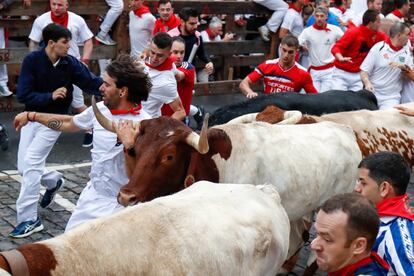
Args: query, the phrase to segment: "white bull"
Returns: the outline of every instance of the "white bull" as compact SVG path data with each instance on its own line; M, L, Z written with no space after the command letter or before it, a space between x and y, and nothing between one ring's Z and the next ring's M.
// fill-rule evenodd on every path
M220 185L204 181L196 183L191 187L173 195L160 198L128 208L113 216L89 222L58 237L37 243L22 246L17 249L25 257L30 273L36 275L224 275L275 275L287 256L290 227L288 217L280 202L280 198L274 187L267 185L258 186L229 184ZM2 268L2 259L0 254L0 268Z

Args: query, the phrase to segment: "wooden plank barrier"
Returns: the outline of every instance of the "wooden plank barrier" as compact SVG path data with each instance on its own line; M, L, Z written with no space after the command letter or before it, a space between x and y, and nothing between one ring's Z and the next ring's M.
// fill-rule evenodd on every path
M256 66L265 60L265 55L276 51L271 51L270 44L262 41L254 41L240 40L242 41L218 42L209 42L205 43L206 52L213 57L215 63L221 71L220 75L226 79L233 75L234 67L247 66ZM220 14L224 12L227 16L224 28L234 31L234 14L265 14L270 15L271 11L251 1L226 0L222 1L206 0L201 1L193 0L174 0L173 4L176 14L184 7L193 7L203 14ZM49 10L49 0L32 0L32 7L24 7L21 2L16 1L6 10L0 12L3 17L0 21L0 26L8 28L9 37L27 37L36 16ZM91 60L115 58L119 53L128 53L130 48L128 33L128 6L129 0L124 0L125 9L113 29L113 36L119 44L115 46L95 45L92 55ZM96 34L100 24L98 18L106 13L109 8L103 0L74 0L70 2L69 11L75 12L83 17L92 31ZM240 93L238 87L239 81L227 80L196 85L196 95L208 95L228 93ZM0 50L0 64L20 64L28 52L28 48L7 48ZM153 13L157 13L158 0L145 1ZM197 59L196 65L202 65ZM24 20L20 16L26 16ZM238 28L238 34L242 33ZM14 83L9 86L14 87ZM246 54L257 53L253 55Z

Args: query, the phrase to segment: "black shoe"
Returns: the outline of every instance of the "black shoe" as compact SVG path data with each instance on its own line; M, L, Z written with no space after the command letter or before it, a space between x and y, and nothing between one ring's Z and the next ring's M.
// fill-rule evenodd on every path
M196 106L198 110L198 111L193 117L197 124L197 128L199 131L202 127L205 114L205 111L203 106Z
M55 196L60 189L63 185L64 183L64 179L62 178L58 180L56 185L55 188L50 189L46 190L40 203L40 206L43 208L49 207L53 202Z
M88 132L86 132L84 136L84 138L83 142L82 147L88 147L92 146L93 142L93 134Z
M4 126L1 123L0 125L0 148L4 151L6 151L8 149L9 143L9 138L8 133Z

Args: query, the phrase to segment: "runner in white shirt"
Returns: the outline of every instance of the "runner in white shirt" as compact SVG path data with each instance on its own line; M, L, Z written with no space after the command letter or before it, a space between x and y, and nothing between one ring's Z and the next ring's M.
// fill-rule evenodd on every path
M373 46L360 67L361 71L361 79L366 89L373 92L377 98L379 109L389 109L400 103L404 77L408 75L403 72L408 72L413 66L413 59L409 49L405 46L408 41L410 31L409 27L397 21L390 29L390 40L379 42Z
M82 61L86 65L88 66L93 48L93 34L82 17L72 12L68 11L69 3L68 5L68 0L50 0L50 7L51 11L45 13L36 18L33 24L29 37L30 41L29 46L30 51L36 51L42 39L42 31L49 23L55 23L63 26L70 30L72 37L68 54L73 56ZM78 114L87 108L84 102L83 91L76 86L74 86L72 103L71 105ZM90 146L92 135L90 131L87 131L85 135L83 146L86 147ZM82 44L84 45L82 58L81 56L78 44Z
M279 36L281 39L290 33L291 34L296 37L298 37L301 32L303 31L304 27L304 22L301 13L305 0L293 0L289 6L289 8L286 13L280 28Z
M175 75L178 73L173 61L175 60L170 57L170 51L172 44L172 39L170 35L159 31L154 37L151 43L149 57L145 64L146 64L149 76L153 85L147 101L143 101L143 109L153 118L161 117L161 108L164 104L168 104L174 112L171 117L181 121L185 118L186 115L177 91L177 85Z
M322 6L320 6L315 9L314 15L315 19L315 23L311 26L305 29L299 36L299 43L304 49L308 51L310 59L310 66L308 70L312 77L314 85L318 92L324 92L331 89L332 76L334 56L332 55L331 50L333 45L343 34L342 30L337 26L326 23L328 13L328 9Z
M223 30L223 25L220 19L216 17L213 17L210 21L210 22L207 29L201 32L200 34L202 38L203 42L210 42L229 41L233 39L234 38L234 34L230 33L226 33L223 38L221 37L223 33L222 28Z
M131 55L135 57L139 57L144 49L148 48L150 43L154 26L156 19L151 13L148 7L143 4L143 0L131 0L130 5L131 10L129 13L129 32L131 48Z
M385 18L392 20L395 22L404 22L404 17L407 16L410 10L410 2L407 0L394 0L395 10L388 14L387 14Z
M368 9L372 9L378 12L380 16L381 20L384 19L384 15L381 13L382 9L383 0L367 0L367 3ZM356 27L362 24L362 21L363 15L365 12L365 10L356 14L352 21ZM352 9L352 6L351 7Z
M131 154L131 142L120 138L123 143L117 142L117 135L105 129L98 123L91 106L82 113L74 116L43 113L28 114L22 113L16 116L15 123L18 129L25 125L30 116L37 122L58 131L74 131L92 128L94 129L92 156L92 164L90 176L90 180L81 194L74 212L68 222L66 231L80 224L89 220L110 215L124 208L117 203L117 195L121 186L128 182L125 165L125 155ZM109 65L103 78L104 82L100 88L103 96L103 102L98 103L98 107L105 116L113 120L126 119L136 121L150 118L148 114L141 109L141 101L147 98L150 90L151 84L147 74L133 62L131 57L123 55ZM123 126L122 122L118 124Z
M351 21L352 23L354 19L357 15L354 10L351 9L352 0L336 0L335 2L335 6L329 9L333 14L337 16L341 24L343 32L344 30L345 32L348 28Z

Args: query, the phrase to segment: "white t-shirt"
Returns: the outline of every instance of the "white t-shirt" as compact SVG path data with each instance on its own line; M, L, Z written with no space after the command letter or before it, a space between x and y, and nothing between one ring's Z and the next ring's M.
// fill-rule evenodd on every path
M394 22L400 22L404 23L404 18L400 18L395 15L391 12L392 13L386 14L388 15L384 18L392 20Z
M357 15L354 10L350 9L347 9L343 14L342 11L335 7L332 7L328 9L331 12L339 18L342 22L346 23L349 21L350 21L354 22L354 18L358 16ZM344 27L343 29L345 30L348 28Z
M393 99L400 99L403 86L403 75L400 69L389 66L390 62L395 62L408 65L411 69L413 66L413 58L408 47L404 47L400 50L396 52L386 43L382 41L375 44L371 49L360 67L361 70L368 72L370 81L374 87L374 93L379 101Z
M70 48L68 54L80 59L80 53L78 45L83 43L87 40L92 38L93 34L88 27L84 19L78 15L72 12L68 12L69 15L67 28L71 31L72 37L70 44ZM51 13L50 11L43 14L36 18L33 24L31 32L29 38L38 44L42 39L42 31L44 27L53 22L51 18Z
M289 30L289 31L293 36L298 37L303 30L304 28L304 24L303 19L300 13L293 9L289 8L286 13L283 20L281 27L282 28Z
M121 186L125 185L128 181L125 168L125 160L122 143L118 143L116 134L108 131L101 126L94 115L92 107L90 107L81 113L74 116L73 119L74 124L78 127L86 130L93 129L93 147L91 150L92 164L90 176L91 182L95 190L104 195L111 196L116 196ZM124 119L128 120L139 121L151 118L145 111L141 110L139 115L128 114L124 115L112 115L108 108L101 101L97 105L99 109L105 117L111 120L115 120Z
M152 117L150 118L156 118L161 116L161 108L163 104L167 104L171 103L179 97L177 89L177 84L174 73L177 69L173 63L173 69L169 70L164 70L160 71L153 68L147 67L146 68L152 83L152 87L148 97L147 101L142 102L143 109Z
M218 35L212 40L210 38L207 32L205 30L201 32L201 35L203 42L209 42L214 41L212 42L217 42L221 41L221 37L222 36Z
M350 8L356 13L363 13L368 9L367 2L366 0L353 0Z
M327 28L331 31L319 30L315 29L312 25L303 30L298 39L301 46L307 45L309 51L310 63L313 66L320 66L328 64L333 62L335 58L331 52L331 50L336 41L340 39L343 35L343 31L338 26L327 24Z
M131 56L138 57L144 49L148 47L150 43L153 29L154 29L154 25L156 20L154 16L150 13L145 13L140 17L136 15L132 10L129 14L129 33L131 45Z
M362 23L363 19L363 15L365 12L366 11L362 12L356 15L352 20L352 22L355 24L353 25L360 26ZM383 14L381 12L379 15L381 20L385 18Z

